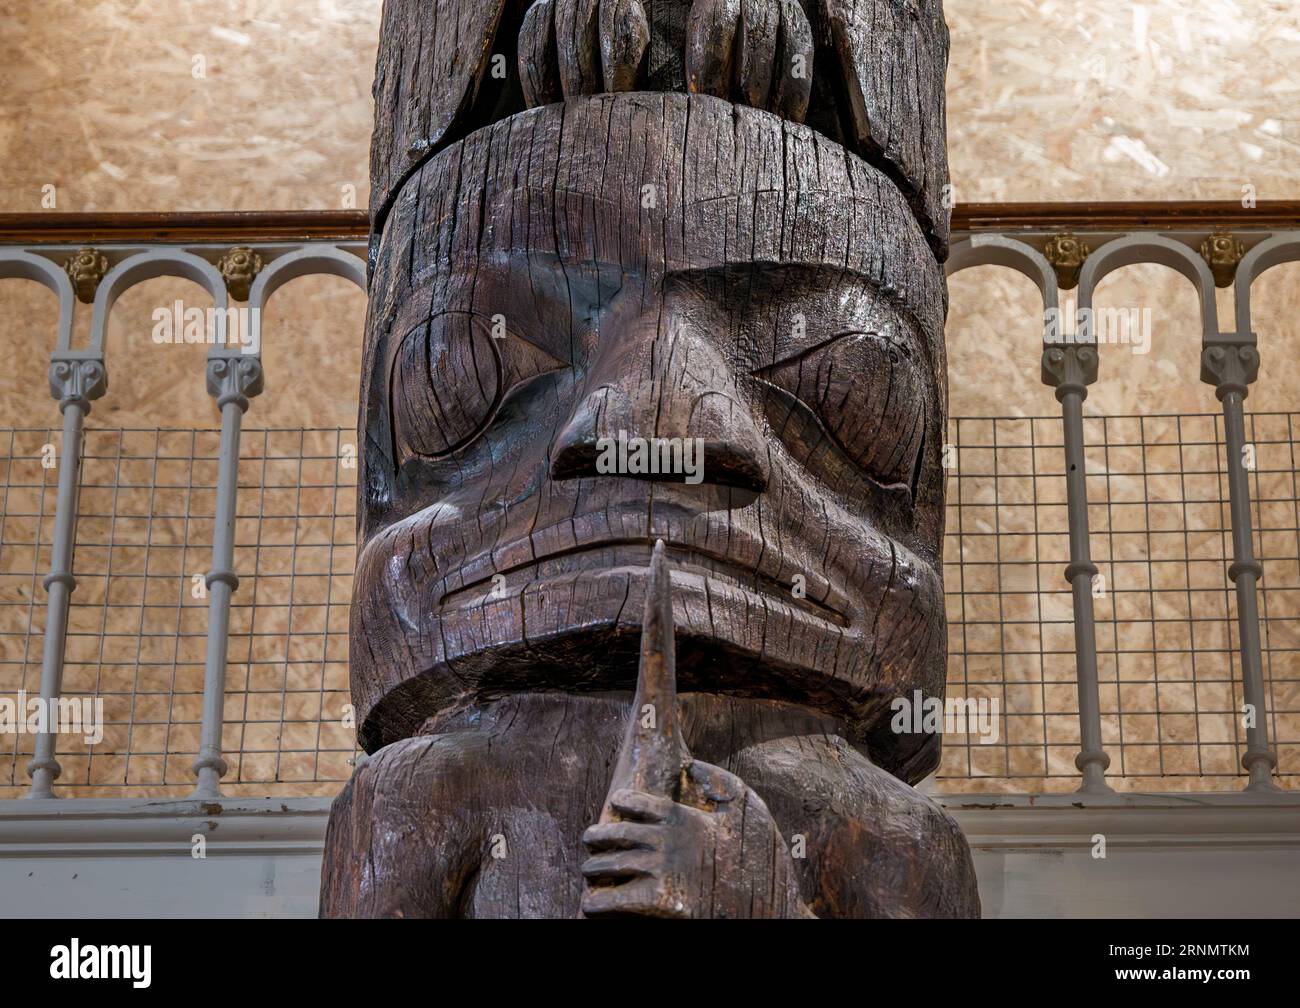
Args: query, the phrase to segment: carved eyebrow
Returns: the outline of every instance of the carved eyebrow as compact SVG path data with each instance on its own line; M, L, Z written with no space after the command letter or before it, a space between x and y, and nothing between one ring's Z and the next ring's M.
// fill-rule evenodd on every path
M830 346L843 339L854 336L874 336L892 344L909 353L908 341L900 341L883 332L867 327L850 327L832 335L806 345L792 347L790 353L771 363L762 365L749 372L756 376L761 376L765 372L788 366Z
M714 265L668 270L666 276L670 279L709 279L720 280L733 279L739 273L749 274L760 273L778 276L785 274L792 274L799 277L819 276L825 278L846 279L864 284L875 290L879 290L876 278L859 270L825 262L794 260L729 260Z

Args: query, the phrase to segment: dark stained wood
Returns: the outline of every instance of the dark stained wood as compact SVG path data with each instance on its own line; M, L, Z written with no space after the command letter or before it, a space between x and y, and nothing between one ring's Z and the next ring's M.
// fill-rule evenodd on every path
M950 42L940 0L810 0L819 41L827 47L830 59L822 59L818 72L831 76L838 98L842 141L891 176L903 190L940 256L945 255L949 239L949 199L945 120L945 76Z
M538 663L567 664L573 606L592 635L619 637L634 625L626 578L596 579L592 595L574 575L648 548L647 494L663 507L669 544L699 562L733 562L747 579L784 587L784 604L763 616L764 601L742 594L698 596L685 615L693 637L728 644L709 673L735 690L754 656L784 667L785 688L855 722L865 740L892 697L918 683L942 691L942 619L938 610L944 290L942 274L905 202L887 178L808 129L707 96L634 93L539 109L481 131L422 167L396 205L380 245L372 284L362 409L365 415L363 551L355 590L359 624L379 658L353 653L353 682L363 738L371 749L410 734L440 697L467 688L516 687L554 675ZM715 477L696 487L639 480L592 480L598 440L629 437L701 438ZM631 687L625 661L599 653L572 686L587 689ZM880 607L905 620L888 655L869 630ZM528 567L550 552L564 588L535 583ZM464 498L471 504L407 520L440 501ZM676 343L664 315L677 318L691 339ZM580 544L609 543L602 556L572 554ZM795 573L807 579L807 598L790 597ZM485 336L497 315L506 320L503 340ZM448 457L430 450L441 439L464 449ZM479 662L485 630L495 647L492 662ZM492 574L505 572L507 588L489 598ZM388 570L410 571L396 595ZM441 630L430 634L427 614L442 609ZM832 374L826 390L801 376ZM884 371L877 387L852 376ZM522 378L513 389L494 376L508 372ZM451 376L476 375L463 393ZM896 758L894 740L879 755L887 764ZM760 490L767 506L745 507ZM558 476L537 487L539 470Z
M938 763L938 735L894 722L896 698L943 695L946 669L942 569L946 209L932 201L944 174L941 90L947 39L939 9L868 0L856 11L818 0L694 0L689 5L618 0L539 0L526 8L488 3L476 14L389 0L381 49L373 168L376 214L361 401L360 546L352 607L352 694L368 759L334 804L326 843L321 910L324 916L669 917L976 916L979 904L968 847L946 813L910 787ZM519 77L485 102L483 66L511 40ZM827 66L820 92L811 67Z
M104 213L0 213L0 245L126 243L219 243L340 241L365 240L371 235L366 211L263 211L251 212ZM1247 232L1255 230L1300 230L1300 201L1270 200L1245 209L1238 201L958 203L952 212L952 231L957 235L973 232L1027 232L1221 229Z
M675 683L673 609L665 547L658 542L650 562L637 686L611 767L619 699L528 694L490 706L483 716L447 718L419 738L385 748L359 771L336 803L326 843L332 862L324 877L323 916L511 916L662 917L965 916L979 906L963 838L941 810L843 745L837 726L809 712L770 703L688 695L680 712ZM607 774L609 783L598 821L582 832L587 859L577 853L572 834L597 808L595 785ZM519 783L541 775L549 787L527 791ZM687 739L707 753L712 763L692 758Z
M529 107L604 92L680 89L745 103L797 123L813 116L818 129L875 165L901 188L937 255L947 254L949 208L943 88L949 40L939 0L696 0L690 3L627 0L493 0L474 4L453 0L387 0L375 87L376 114L372 150L372 220L382 223L399 188L421 162L468 133ZM490 69L497 58L508 61L511 73L501 80Z
M693 759L682 735L676 686L672 590L663 540L659 540L649 563L637 687L599 821L582 834L591 857L581 866L586 885L581 908L585 917L645 916L678 919L706 915L723 919L812 916L800 893L788 847L765 803L743 780L723 768Z
M364 364L361 550L354 589L352 683L363 745L373 755L335 805L324 880L322 912L334 915L574 916L635 913L658 916L970 915L978 906L966 846L941 810L907 786L937 763L937 736L892 731L890 701L915 689L942 696L945 673L941 580L944 283L941 269L905 198L887 176L811 129L713 96L632 92L539 107L475 132L422 164L395 200L376 250ZM684 741L677 784L620 787L628 724L656 538L666 541ZM600 444L622 437L701 442L701 477L602 472ZM623 856L621 846L654 835L653 851ZM880 875L879 886L855 866L867 855ZM811 807L804 779L821 781ZM717 872L698 873L704 851Z

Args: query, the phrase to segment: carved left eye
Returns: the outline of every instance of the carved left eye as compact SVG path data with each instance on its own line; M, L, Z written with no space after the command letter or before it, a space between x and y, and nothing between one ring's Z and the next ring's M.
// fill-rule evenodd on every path
M390 396L395 447L399 463L413 457L439 458L467 447L488 428L504 399L515 387L539 375L566 365L534 345L475 315L454 312L441 314L408 332L396 349L391 367Z
M926 375L912 348L878 333L866 332L841 335L787 360L756 372L756 376L797 397L818 419L828 434L858 467L884 488L914 490L921 461L929 399Z

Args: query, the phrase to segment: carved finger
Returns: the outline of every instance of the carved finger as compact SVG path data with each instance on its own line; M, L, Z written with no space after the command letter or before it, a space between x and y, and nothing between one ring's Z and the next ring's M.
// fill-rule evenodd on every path
M611 794L608 799L610 808L628 821L642 823L662 823L671 813L675 802L667 797L629 789L620 789Z
M659 852L642 850L621 850L594 855L584 862L581 869L584 877L594 884L613 884L654 875L662 860Z
M663 827L658 824L652 824L633 821L619 821L617 822L599 823L590 827L583 833L582 841L592 854L615 850L654 849L660 847Z
M772 80L777 57L780 10L778 0L742 0L741 16L735 44L736 54L736 75L743 102L755 108L767 109L772 90Z
M554 0L536 0L525 14L518 39L518 68L526 106L530 108L562 101L563 94L560 83L554 21Z
M640 0L600 0L600 27L601 59L605 92L636 91L649 42L650 29L644 8Z
M556 4L555 29L560 83L564 96L570 98L599 93L602 85L600 67L599 24L600 0L553 0Z
M636 879L617 886L588 888L583 897L581 907L584 916L591 918L605 916L630 915L675 918L689 918L689 911L681 901L667 903L660 895L658 880L652 877Z
M693 762L686 775L684 789L678 801L689 806L709 810L719 805L733 802L744 797L749 789L741 778L723 768L698 761Z
M722 98L730 98L734 66L734 43L741 11L741 0L695 0L690 13L687 27L686 64L687 87L690 92L713 95Z
M811 27L798 0L779 0L781 11L781 22L779 34L779 44L774 63L774 92L769 109L786 120L803 123L807 112L811 93L814 53Z

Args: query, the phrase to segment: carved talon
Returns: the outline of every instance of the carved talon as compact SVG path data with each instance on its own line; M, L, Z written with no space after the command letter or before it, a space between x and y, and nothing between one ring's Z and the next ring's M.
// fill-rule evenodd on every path
M519 68L526 106L535 107L590 94L636 90L641 78L650 37L649 23L641 0L536 0L526 13L519 35Z
M792 121L803 122L810 98L814 52L810 25L798 0L694 0L687 27L686 68L688 90L740 102L775 113Z

